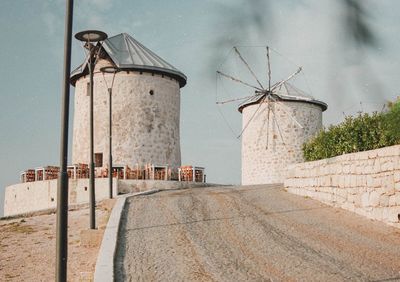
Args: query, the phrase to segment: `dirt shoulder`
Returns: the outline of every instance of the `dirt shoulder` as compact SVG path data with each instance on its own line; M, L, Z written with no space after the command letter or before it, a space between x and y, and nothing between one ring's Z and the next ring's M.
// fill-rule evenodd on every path
M53 281L55 276L55 256L56 234L56 214L51 214L21 218L0 220L0 276L2 281ZM94 271L95 265L100 245L99 243L89 247L81 245L81 230L88 230L89 220L89 212L88 208L80 208L69 212L68 241L68 281L80 281L90 280ZM101 237L103 233L115 200L108 200L100 203L96 209L96 216L98 229Z

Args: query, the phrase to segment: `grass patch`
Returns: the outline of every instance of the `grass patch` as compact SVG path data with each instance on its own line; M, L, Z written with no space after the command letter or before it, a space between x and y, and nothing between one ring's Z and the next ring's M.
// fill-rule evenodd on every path
M2 226L2 232L17 233L26 234L30 234L36 232L32 226L28 225L23 225L19 222L14 222Z

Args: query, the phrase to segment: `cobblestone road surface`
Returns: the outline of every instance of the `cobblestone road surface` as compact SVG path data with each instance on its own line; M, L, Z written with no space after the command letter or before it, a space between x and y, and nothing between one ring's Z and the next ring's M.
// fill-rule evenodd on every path
M220 187L161 192L156 194L129 198L122 221L115 268L117 281L347 281L400 281L400 230L364 218L346 211L329 207L310 199L293 195L276 186L239 186L237 187Z

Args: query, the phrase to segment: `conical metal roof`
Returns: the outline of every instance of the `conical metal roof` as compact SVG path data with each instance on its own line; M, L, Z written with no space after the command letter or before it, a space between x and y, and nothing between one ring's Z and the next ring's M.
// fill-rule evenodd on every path
M126 33L122 33L107 39L103 42L102 47L109 57L118 68L122 70L129 70L146 71L164 74L168 75L178 80L181 88L186 84L187 78L183 73L167 62L142 44ZM87 59L85 62L71 73L71 81L73 84L81 76L82 76L87 68Z
M327 109L327 104L321 101L317 100L291 84L287 82L283 82L277 87L273 87L278 84L276 84L271 87L271 95L280 100L284 101L288 101L303 102L315 104L321 107L323 112ZM258 104L261 100L266 94L262 93L261 94L255 95L241 103L238 108L239 112L242 112L244 108L250 105Z

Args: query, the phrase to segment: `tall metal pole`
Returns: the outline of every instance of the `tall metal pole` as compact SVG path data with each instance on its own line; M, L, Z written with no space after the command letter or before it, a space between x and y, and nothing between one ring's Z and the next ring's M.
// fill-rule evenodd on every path
M95 189L94 158L94 108L93 110L94 105L93 76L95 61L93 61L94 57L98 55L95 54L96 48L90 43L101 41L107 39L107 34L103 32L96 30L87 30L75 34L75 38L81 41L86 43L85 47L89 49L89 62L90 88L90 94L89 92L90 100L90 108L89 110L90 114L89 118L90 128L90 142L89 155L90 153L89 162L89 205L90 229L96 229L95 218Z
M67 274L68 228L68 177L67 170L68 148L69 109L70 82L71 60L71 46L73 17L73 0L66 0L66 13L65 24L64 47L64 60L63 83L62 103L61 112L61 131L60 154L60 173L58 182L57 197L57 211L56 244L56 275L55 280L59 282L67 281Z
M92 45L88 41L89 51L89 61L90 83L90 118L89 116L90 122L90 161L89 159L90 164L89 187L89 197L90 229L96 229L95 218L95 186L94 163L94 113L93 84L93 70L94 66L93 57L93 50Z
M113 171L112 152L112 88L108 88L109 96L109 176L109 198L112 199L113 197L113 174L112 176Z

